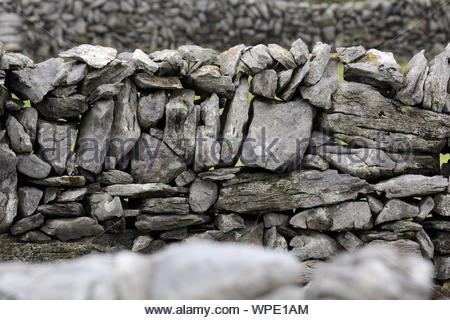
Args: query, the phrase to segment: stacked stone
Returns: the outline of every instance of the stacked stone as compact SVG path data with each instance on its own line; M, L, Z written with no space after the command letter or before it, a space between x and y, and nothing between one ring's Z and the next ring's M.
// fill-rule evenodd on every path
M120 247L142 252L152 252L173 241L203 239L252 243L292 253L311 268L341 251L379 244L399 248L402 252L434 260L436 268L435 278L442 282L448 281L450 264L449 251L450 196L448 192L448 177L440 176L439 155L446 148L450 136L449 71L450 45L428 64L423 51L414 56L404 71L399 67L391 53L360 47L337 48L337 53L332 53L330 45L319 42L311 50L298 38L288 50L278 45L235 46L221 53L191 45L146 54L141 50L118 53L114 48L82 45L60 53L58 57L36 64L24 55L1 51L0 124L0 174L2 182L0 192L0 232L12 234L14 240L29 243L89 242L104 237L106 243L112 239L133 239ZM339 82L337 62L344 63L344 82Z
M183 44L192 43L223 50L240 43L256 44L261 43L277 43L286 47L293 40L301 36L310 47L317 41L330 43L336 47L362 44L369 48L381 46L408 58L423 47L434 53L442 50L450 32L450 22L448 2L440 0L411 0L345 1L334 3L327 1L269 0L201 0L104 0L24 1L2 0L0 4L0 15L8 13L0 19L7 25L0 28L0 41L4 41L10 49L18 50L40 60L55 56L59 52L83 43L100 44L117 48L121 51L132 50L137 47L153 50L157 48L176 48ZM27 17L23 22L25 29L20 33L7 31L16 29L16 21L21 17Z

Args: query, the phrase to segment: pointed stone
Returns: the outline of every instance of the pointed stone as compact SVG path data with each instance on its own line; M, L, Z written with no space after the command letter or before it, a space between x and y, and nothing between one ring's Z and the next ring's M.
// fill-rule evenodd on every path
M225 51L218 55L217 59L217 63L220 67L221 74L234 78L235 74L236 74L239 63L242 53L245 48L244 44L240 44L229 49Z
M135 64L139 67L140 67L146 72L150 74L154 74L158 71L159 67L159 65L155 62L150 59L148 55L144 53L141 49L137 49L133 52L132 57L132 59Z
M421 221L425 220L428 215L434 209L435 203L432 197L431 196L427 196L427 197L422 198L419 204L419 208L420 210L419 214L416 218L417 221Z
M11 147L16 153L30 153L33 151L33 147L30 136L26 133L24 128L17 120L13 115L9 115L6 121L6 128L8 135Z
M34 143L36 139L37 124L38 116L38 111L34 108L23 108L15 114L16 119L19 121L30 138L32 143Z
M297 66L291 53L287 50L276 44L269 44L268 47L269 52L273 59L277 61L286 69L292 69L296 67L298 67Z
M299 38L292 43L290 51L296 63L300 66L306 63L309 59L309 50L307 44L303 42L304 41L300 38Z
M36 211L39 204L43 196L43 191L39 189L32 187L20 187L18 190L18 212L20 217L24 218L32 215Z
M419 209L417 206L409 204L403 201L397 199L393 199L388 201L385 205L383 209L379 214L374 224L380 224L386 222L399 220L416 217L419 213Z
M189 192L189 202L191 210L197 213L203 213L213 206L217 199L218 195L218 187L216 183L208 181L205 181L199 178L197 178L190 187Z
M300 85L308 73L310 69L311 62L308 59L305 64L301 67L297 67L293 72L291 80L281 92L279 95L280 98L285 101L289 101L294 95L297 89Z
M244 50L241 58L240 63L245 72L249 75L253 75L260 72L264 70L268 67L273 64L273 59L269 52L268 47L262 44L260 44L253 47L249 47Z
M336 48L336 51L339 57L339 60L343 63L348 63L346 64L353 62L358 59L363 57L366 53L366 51L363 46L358 45L360 46L344 47L340 47Z
M438 215L445 216L450 216L450 194L439 194L441 195L436 195L434 198L434 213L435 211Z
M317 42L314 47L312 52L312 56L309 71L305 77L305 85L311 86L317 83L322 77L322 76L330 58L331 46L320 42Z
M10 233L13 235L18 235L37 228L44 224L44 216L41 214L37 214L25 218L18 221L13 225L12 225L10 229Z
M437 112L442 112L446 104L447 94L447 87L450 75L450 69L448 66L448 60L447 56L445 52L444 52L434 57L429 66L429 71L425 81L424 90L423 107Z
M428 61L424 54L425 49L414 55L409 62L404 70L404 74L403 83L400 89L397 93L395 98L405 104L410 105L416 105L421 103L423 99L424 93L424 86L425 80L427 76L428 70Z

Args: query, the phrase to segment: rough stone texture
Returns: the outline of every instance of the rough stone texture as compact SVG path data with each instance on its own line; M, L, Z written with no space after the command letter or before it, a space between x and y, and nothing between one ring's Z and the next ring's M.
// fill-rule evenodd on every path
M189 214L189 203L187 198L181 197L169 197L167 198L157 198L145 199L142 204L140 208L140 212L144 214L159 214L163 213L174 214Z
M302 65L306 63L307 60L309 60L309 50L307 44L300 38L293 42L291 46L290 51L295 61L298 65Z
M265 213L263 219L265 228L269 228L281 226L286 226L288 225L289 217L288 215L273 213Z
M309 86L315 85L321 79L330 58L331 46L320 42L317 42L314 46L312 53L312 57L310 66L308 74L305 77L305 84Z
M423 99L424 95L424 86L425 80L427 76L428 70L428 62L424 54L424 49L414 56L408 63L404 72L403 84L400 89L396 94L396 99L407 105L416 105L421 103Z
M403 175L379 183L375 185L375 190L386 193L386 198L400 198L414 196L435 194L446 190L449 181L441 176L428 177L421 175Z
M61 176L57 177L50 177L40 180L31 180L32 183L38 185L52 187L81 187L85 186L86 182L86 178L83 176Z
M340 47L336 48L336 51L339 57L339 60L343 63L350 63L358 59L363 57L365 55L366 51L363 46L359 45L360 46L344 47Z
M27 155L19 155L17 163L17 171L31 178L38 179L44 179L50 174L52 167L38 156L34 154L29 154Z
M428 259L432 259L434 255L434 246L432 241L427 233L422 229L416 233L416 240L419 244L422 254L423 257Z
M370 208L373 214L377 214L381 212L383 208L384 205L383 202L376 198L375 196L371 195L367 195L367 200Z
M101 99L105 99L105 100L114 98L120 91L123 85L123 83L119 82L115 83L109 84L104 84L97 87L94 91L89 94L88 100L91 104Z
M435 207L435 203L432 197L431 196L427 196L427 197L422 198L419 204L419 208L420 210L419 214L416 218L417 221L423 221L434 208Z
M240 64L246 73L250 75L253 75L265 69L273 63L273 59L269 52L268 47L262 44L260 44L253 47L247 47L243 52L241 57Z
M234 167L230 168L221 168L210 171L203 172L198 174L198 176L204 180L209 181L224 181L233 179L236 175L237 173L241 171L242 167Z
M225 51L218 55L217 60L218 65L220 66L220 70L223 75L229 76L233 78L235 75L238 67L242 52L245 48L244 44L240 44L229 49Z
M205 215L186 214L180 215L176 214L154 215L146 215L140 214L137 218L135 225L138 230L145 231L162 231L176 229L180 228L204 223L209 221L211 219Z
M256 99L253 103L253 117L251 121L247 137L247 141L243 144L241 160L246 166L255 167L259 167L280 172L291 171L299 167L304 154L308 146L312 128L312 124L314 116L314 110L306 101L299 99L289 102L279 103Z
M15 153L6 145L0 142L0 181L2 181L0 185L0 233L6 232L12 223L17 213L18 206L17 185L18 181L16 169L17 159Z
M43 101L35 105L37 109L41 115L50 120L57 120L61 118L68 119L75 119L79 117L82 113L86 112L89 108L86 97L82 95L78 94L74 94L66 97L45 97Z
M105 185L122 184L130 184L134 182L134 180L133 176L126 172L118 170L111 170L107 171L103 171L98 177L98 182Z
M23 127L25 131L28 135L30 138L32 143L34 143L36 139L37 122L38 118L38 111L34 108L22 108L22 109L15 113L15 117Z
M164 115L165 108L168 99L166 94L164 90L160 90L155 92L148 95L141 95L139 98L137 113L139 124L142 130L148 130L152 127L156 126L159 121Z
M190 184L195 180L196 176L195 172L194 172L191 170L186 170L181 173L175 178L175 182L176 186L180 187L184 187L189 185Z
M399 220L403 219L416 217L419 213L419 209L417 206L409 204L405 202L398 199L393 199L388 201L387 201L383 209L379 214L376 219L375 224L380 224L384 222Z
M434 213L435 211L438 215L445 216L450 216L450 195L448 194L443 194L439 195L434 196Z
M275 98L278 83L278 79L277 72L272 69L268 69L270 70L265 70L258 73L252 78L250 90L253 94L271 99Z
M209 94L215 93L219 95L228 98L232 98L234 94L235 87L231 78L232 77L221 75L219 67L211 65L205 65L196 70L189 75L191 81L194 87L201 92Z
M112 196L117 196L127 198L146 198L150 197L171 196L176 195L182 193L187 193L188 189L180 187L173 187L166 184L160 183L150 183L146 184L123 184L107 186L104 190Z
M44 224L44 216L41 214L37 214L22 219L13 224L10 229L10 233L13 235L17 235L22 234L28 231L38 228L43 224Z
M219 197L215 207L216 210L221 211L243 213L256 213L289 210L293 208L309 208L324 205L328 205L337 203L356 198L358 193L366 193L370 192L371 188L364 180L344 174L339 174L334 170L321 171L309 170L282 175L266 173L244 174L238 174L236 178L224 182L222 187L219 191Z
M229 232L233 230L245 228L244 219L240 216L236 214L219 214L216 218L215 223L216 225L219 230L225 233Z
M132 58L133 62L139 67L143 67L141 68L146 72L150 74L153 74L157 72L159 68L159 65L150 59L148 55L144 53L141 49L136 49L133 53Z
M345 232L342 232L337 235L336 239L339 244L348 251L353 251L362 246L363 242L353 233L349 231Z
M55 201L58 202L69 202L82 201L87 193L88 193L88 188L75 188L73 189L69 189L58 194Z
M19 187L18 190L18 212L20 217L24 218L32 215L36 210L43 196L43 191L39 189L32 187Z
M379 240L375 240L369 243L368 246L382 246L394 248L404 255L422 257L422 256L419 244L416 242L409 240L399 239L401 240L389 241Z
M277 44L269 44L268 47L269 52L272 57L286 69L292 69L296 67L297 66L293 56L291 52L285 49L279 45ZM297 59L301 59L297 54ZM298 48L297 46L294 48Z
M103 221L114 218L119 218L123 216L123 210L121 202L119 197L113 197L107 193L95 193L89 197L89 201L90 215L99 221Z
M435 265L436 263L434 277L441 280L446 280L450 278L450 256L440 256L435 258Z
M334 240L328 236L322 233L310 231L305 231L291 239L290 246L293 247L291 253L296 256L302 261L310 259L325 259L329 258L337 253L340 249L339 244Z
M416 257L406 257L398 254L394 249L372 247L360 249L355 253L347 253L335 258L331 263L320 265L312 274L313 279L307 289L306 294L306 299L428 299L431 294L430 277L432 270L430 263Z
M55 236L58 240L64 241L80 239L86 237L96 236L104 232L103 227L98 224L94 219L87 217L80 217L76 218L54 219L47 220L45 225L41 227L41 231L51 236Z
M182 89L183 87L178 77L163 77L153 76L143 72L135 74L133 78L134 82L135 82L136 86L142 89L165 89L167 90Z
M197 213L202 213L206 212L209 208L213 206L216 201L218 197L218 187L216 183L208 181L205 181L199 178L197 178L190 187L189 194L189 203L191 210Z
M423 107L437 112L442 112L446 104L447 96L447 85L449 80L450 74L450 69L448 66L448 58L446 52L444 52L434 57L432 61L429 66L429 71L427 77L425 81L424 90Z
M151 237L147 236L139 236L134 240L132 250L134 252L138 252L142 251L148 247L152 241L153 240Z
M291 225L305 229L325 231L338 231L351 230L368 229L372 227L371 218L371 214L369 206L367 202L358 201L356 202L347 202L332 206L309 209L301 212L292 217L290 220Z
M288 250L288 244L286 240L283 236L278 233L276 227L271 227L273 228L266 229L264 232L264 246L275 250L276 251L283 251L287 252Z
M115 59L117 54L117 50L113 48L84 44L58 54L63 58L73 58L84 62L90 66L94 68L102 68L106 66L110 62Z
M45 216L56 217L61 217L65 218L72 217L80 217L85 215L85 210L82 204L77 202L69 202L67 203L63 203L45 204L38 206L37 211Z
M6 121L6 128L10 142L11 147L15 153L31 153L33 149L33 145L29 136L25 131L24 127L20 124L14 116L10 115Z
M305 64L301 67L297 67L293 72L289 84L287 84L285 88L281 90L279 96L282 100L287 101L291 99L294 95L297 89L300 85L310 70L311 65L310 60L307 60Z

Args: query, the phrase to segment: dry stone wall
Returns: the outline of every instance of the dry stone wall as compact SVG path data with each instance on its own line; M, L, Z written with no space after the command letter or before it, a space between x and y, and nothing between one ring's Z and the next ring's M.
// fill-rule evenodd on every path
M171 242L203 239L252 243L291 253L312 266L343 251L363 246L383 245L398 248L404 253L426 258L435 263L435 280L441 284L450 278L450 200L448 174L440 169L439 154L447 152L450 133L450 44L429 63L420 50L402 70L391 53L361 47L337 48L335 53L328 44L318 42L311 49L299 38L287 49L277 45L235 46L221 53L196 46L183 46L176 50L120 52L110 47L83 45L61 52L58 56L36 64L24 55L0 50L0 179L0 223L2 259L24 258L48 261L53 253L59 257L72 256L94 250L108 251L123 247L141 252L152 252ZM337 74L337 62L344 63L344 82Z
M129 51L139 47L145 51L168 48L176 48L181 45L191 43L222 50L241 43L252 45L260 43L277 43L286 47L299 36L310 46L319 41L326 42L337 47L361 44L366 47L392 51L408 58L421 49L425 49L433 55L441 51L448 40L450 32L450 12L447 0L400 0L340 1L330 4L326 1L272 0L98 0L49 0L41 1L1 0L0 5L0 40L7 44L9 50L17 50L40 60L48 59L61 51L83 43L89 43L114 47L122 51Z

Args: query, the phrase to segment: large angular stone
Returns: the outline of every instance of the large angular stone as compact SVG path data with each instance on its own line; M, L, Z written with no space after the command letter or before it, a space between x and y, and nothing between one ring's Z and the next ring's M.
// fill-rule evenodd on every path
M275 98L278 82L278 78L277 73L274 69L269 69L260 72L253 77L251 84L250 91L255 95L265 97L271 99Z
M235 87L232 80L231 76L225 76L220 73L219 67L211 65L205 65L196 70L188 75L191 81L196 90L210 94L215 93L221 96L228 98L232 98L235 91Z
M58 194L58 195L55 200L57 202L61 203L68 202L83 201L85 196L88 192L88 188L82 187L84 188L74 188L66 190Z
M386 192L386 198L398 198L414 196L423 196L443 192L448 187L448 180L441 176L437 176L429 177L421 175L414 175L410 174L408 175L404 175L380 182L375 185L375 190L382 192Z
M110 171L105 171L101 173L98 177L97 181L102 184L106 185L121 184L129 184L134 182L134 180L133 176L126 172L118 170L108 170Z
M176 214L189 214L189 203L187 198L181 197L169 197L167 198L157 198L145 199L142 204L140 208L141 213L148 214L157 214L166 213L171 214L169 213Z
M96 102L83 119L81 125L77 142L76 163L82 168L94 174L98 174L102 171L108 149L108 146L114 112L114 102L111 100L100 100Z
M328 62L326 67L320 80L315 84L311 86L301 86L300 88L301 96L308 101L313 105L318 108L327 110L331 108L331 97L337 89L339 81L339 77L337 71L337 61L335 58L331 58Z
M194 172L191 170L187 170L185 171L184 171L175 178L175 182L176 186L180 187L184 187L190 184L195 180L196 176L195 172Z
M74 85L80 83L85 77L88 73L88 67L85 63L75 62L77 61L73 62L69 62L71 65L70 71L68 71L66 79L66 84L69 85Z
M31 178L38 179L43 179L47 177L50 173L52 167L48 163L44 161L34 154L30 154L28 155L19 155L17 165L17 171Z
M88 99L89 103L93 103L99 100L104 99L106 99L105 100L114 98L120 91L123 85L122 81L115 83L109 84L104 84L97 87L94 91L90 93Z
M75 94L67 97L47 97L41 102L36 104L36 107L40 114L41 114L46 118L50 120L57 120L61 118L68 119L78 119L79 116L88 110L88 105L86 97L79 94Z
M355 81L368 84L378 88L386 90L397 89L401 87L403 80L403 72L401 68L396 62L392 53L388 52L382 52L375 49L371 49L367 51L365 56L359 61L355 63L351 63L344 66L344 79L348 81Z
M103 227L98 224L96 220L88 217L79 217L77 218L49 219L46 223L40 230L51 236L53 236L62 241L75 240L80 239L85 237L89 237L96 236L104 232Z
M113 196L117 196L125 198L149 198L154 197L173 196L179 194L187 193L189 189L181 187L173 187L169 185L161 183L150 183L146 184L122 184L107 186L105 189L106 192Z
M434 198L434 213L435 211L438 215L445 216L450 216L450 194L439 194L441 195L436 195Z
M176 76L180 75L185 76L188 69L188 63L184 60L180 51L168 49L157 51L152 52L149 56L152 60L158 64L159 68L158 75L163 76L168 75L172 75Z
M138 123L137 116L137 89L131 80L127 79L115 99L114 118L111 129L111 133L110 154L120 162L133 148L141 135L141 130Z
M253 47L248 47L243 51L240 62L241 66L248 75L253 75L264 70L268 67L273 64L273 59L269 52L268 47L262 44L260 44Z
M221 147L221 161L224 166L230 166L235 162L244 137L244 130L247 124L248 118L248 98L249 88L248 79L246 76L242 76L239 81L235 94L229 105L226 107L222 116L225 120L221 135L222 140Z
M149 232L154 231L160 231L171 230L204 223L210 220L209 216L205 215L185 214L181 215L177 214L153 215L144 215L140 214L137 218L135 225L138 230L143 231Z
M420 247L421 251L423 257L427 259L433 259L434 255L434 249L435 251L434 245L428 234L422 229L416 233L415 241L416 240Z
M186 170L186 165L183 159L179 157L162 141L145 133L143 133L134 151L134 156L131 162L131 173L137 183L141 183L160 182L167 183L172 181L181 173Z
M290 51L296 63L300 66L306 63L309 59L309 50L307 44L303 42L304 41L300 38L299 38L292 43Z
M155 62L149 58L149 56L140 49L136 49L133 53L132 55L132 59L135 64L139 67L140 67L146 72L150 74L154 74L158 71L159 67L159 65Z
M32 215L36 210L43 196L43 191L34 187L30 187L26 186L27 187L22 187L18 188L18 212L20 217L24 218Z
M45 216L54 217L64 217L62 218L77 217L84 216L85 212L84 208L82 204L77 202L69 202L67 203L62 203L46 204L38 206L37 211Z
M139 124L142 130L148 130L152 127L155 127L159 121L163 118L168 98L164 90L159 90L147 95L141 94L139 98L137 113Z
M178 48L178 50L181 54L184 60L191 62L200 62L203 64L211 64L216 62L216 58L217 52L214 50L209 48L205 48L195 45L183 45Z
M268 248L270 248L276 251L287 252L288 250L288 244L286 240L282 235L278 233L276 227L271 227L273 228L266 229L264 232L264 246Z
M14 115L15 117L23 127L25 131L28 135L29 136L32 143L34 143L36 139L37 124L38 116L38 111L34 108L22 108L22 109L15 113Z
M339 60L343 63L350 63L358 59L363 57L365 55L366 51L363 46L353 46L351 47L340 47L336 48L336 51L339 57Z
M17 183L18 182L16 169L17 159L14 153L6 144L0 143L0 194L0 233L6 232L12 223L17 214L18 208Z
M220 67L220 70L223 75L229 76L233 79L236 73L242 53L245 48L244 44L240 44L229 49L221 53L217 57L217 63Z
M368 202L358 201L353 202L347 202L331 206L314 208L300 212L290 219L290 224L294 226L306 229L324 231L336 231L353 230L368 229L372 227L371 218L371 214Z
M37 214L22 219L18 221L13 225L12 225L10 229L10 233L13 235L18 235L37 228L44 224L44 216L41 214Z
M103 221L114 218L119 218L123 216L123 210L120 198L118 197L113 197L107 193L94 193L89 197L89 201L90 215L94 218L99 221Z
M293 56L291 52L283 48L277 44L269 44L268 47L269 52L272 57L286 69L292 69L296 67L297 66Z
M86 75L82 83L81 89L80 93L87 96L96 89L100 86L106 84L112 84L120 82L124 79L131 76L135 71L135 66L133 62L123 60L115 59L106 66L100 69L92 70Z
M309 231L302 231L300 235L298 235L291 239L290 244L293 248L290 252L294 255L298 257L302 261L310 259L327 259L335 255L340 251L340 247L338 243L330 237L325 234L317 232Z
M73 58L84 62L90 66L99 69L104 67L113 60L114 60L117 54L117 50L113 48L99 46L99 45L82 44L66 51L60 52L59 56L63 58Z
M359 146L382 149L397 152L439 153L445 144L447 138L450 134L450 116L414 107L398 105L392 100L385 98L375 89L368 85L352 82L340 82L337 90L332 98L332 107L329 113L323 113L320 122L322 127L326 132L333 133L335 137L355 146Z
M292 208L310 208L318 206L334 204L348 200L356 199L359 194L369 193L372 189L366 181L346 174L339 174L336 170L316 171L311 169L287 174L259 173L245 173L237 174L236 178L223 182L219 192L219 197L214 209L220 212L253 213L259 214L265 212L292 210Z
M209 208L213 206L217 199L218 195L218 187L216 183L209 181L205 181L199 178L197 178L190 187L189 194L189 203L192 211L198 213L202 213L206 212Z
M279 96L282 100L287 101L291 100L298 88L308 73L310 69L311 64L309 60L307 60L305 64L301 67L297 67L293 72L289 84L287 84L285 88L279 93Z
M448 66L448 58L445 52L443 52L435 57L432 61L429 66L429 71L424 84L424 90L423 107L437 112L442 112L446 104L447 96L447 88L450 75L450 69Z
M341 232L337 235L336 239L339 244L348 251L353 251L362 246L363 242L353 233L349 231L345 232Z
M326 67L330 58L331 46L320 42L317 42L314 46L312 53L312 57L310 67L308 72L305 78L305 85L311 86L317 83L322 77Z
M13 115L9 115L6 121L6 128L8 135L11 147L16 153L31 153L33 150L33 145L30 136L26 133L24 128L17 120Z
M40 158L44 160L50 164L58 175L62 175L66 170L66 165L71 149L71 147L76 138L77 130L75 126L71 124L67 124L56 122L49 122L41 120L38 120L37 140L39 146L39 150L38 154Z
M293 101L281 103L257 99L253 101L253 117L249 128L247 137L242 147L241 161L247 166L254 167L259 167L279 172L291 171L300 167L301 161L305 152L308 147L311 133L314 115L314 111L311 105L307 102L299 98Z
M215 224L219 230L225 233L229 232L233 230L245 228L244 219L240 216L236 214L230 213L232 214L221 214L217 215L215 222Z
M46 94L57 86L60 79L57 78L57 74L63 66L64 62L62 58L52 58L38 64L33 68L27 68L11 72L7 80L8 87L13 88L17 96L23 100L29 99L31 102L36 103L41 102Z
M398 199L392 199L387 202L382 210L377 217L375 224L378 224L390 221L394 221L399 220L416 217L419 213L419 209L417 206L409 204L405 202Z
M421 103L423 99L424 93L424 86L425 80L427 76L428 70L428 61L424 54L425 49L414 55L409 62L404 70L404 74L403 83L400 89L396 94L395 98L403 103L407 105L416 105Z
M181 82L178 77L161 77L148 74L144 72L134 74L133 80L137 86L141 89L164 89L169 90L182 89L183 87Z

